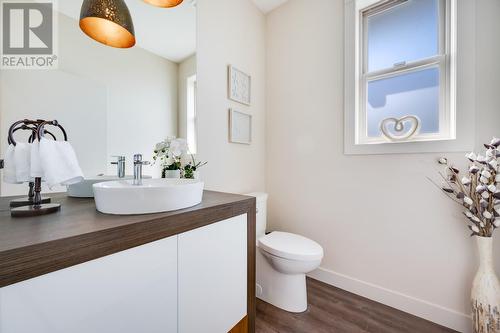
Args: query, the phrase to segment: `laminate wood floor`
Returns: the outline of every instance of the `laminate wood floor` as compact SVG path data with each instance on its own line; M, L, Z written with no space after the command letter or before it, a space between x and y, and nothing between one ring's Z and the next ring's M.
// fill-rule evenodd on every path
M256 333L433 333L456 332L452 330L398 310L345 291L312 279L308 278L307 283L309 308L306 312L299 314L292 314L277 308L260 300L257 303Z

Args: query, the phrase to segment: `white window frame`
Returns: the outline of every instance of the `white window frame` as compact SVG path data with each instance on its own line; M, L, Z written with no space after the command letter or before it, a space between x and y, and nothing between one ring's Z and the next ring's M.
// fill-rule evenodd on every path
M197 122L197 75L196 74L189 76L186 80L186 138L190 154L197 154L197 127L198 129Z
M358 56L357 72L359 76L357 82L357 89L359 96L356 107L356 144L368 144L387 143L387 139L382 136L378 137L369 137L367 131L367 89L369 82L399 76L406 73L411 73L430 68L438 68L440 73L439 116L439 133L419 134L402 141L407 142L441 140L451 140L456 139L455 122L456 69L455 65L456 45L453 38L456 34L456 21L452 17L453 10L456 0L439 1L441 6L439 22L439 54L432 57L411 62L396 64L391 68L368 72L368 37L367 20L370 15L375 15L403 4L408 0L378 0L368 5L357 2L361 6L357 8L358 16L357 28L359 33L356 52Z
M431 134L418 134L402 142L441 140L452 140L456 138L455 129L455 103L456 87L455 83L456 71L455 65L456 45L452 36L456 36L456 21L452 16L453 10L452 8L456 0L439 1L442 5L439 22L440 29L439 34L439 55L428 58L401 64L396 64L391 68L368 72L367 21L368 17L403 4L407 0L377 0L375 1L357 1L356 6L357 18L356 27L357 33L356 52L357 58L356 73L357 77L356 84L356 91L358 96L356 100L356 144L370 144L387 143L387 139L382 136L378 137L369 137L367 131L367 88L369 82L381 79L395 77L405 73L410 73L429 68L439 68L440 73L439 116L439 132Z
M444 12L446 25L441 35L447 43L442 43L441 56L405 64L405 65L385 71L381 71L364 76L365 61L367 57L362 57L362 52L366 52L363 36L365 32L363 22L363 11L393 0L345 0L345 113L344 150L345 154L376 154L399 153L439 152L466 151L473 148L475 132L472 127L475 121L474 105L475 97L475 65L474 61L475 3L470 1L446 0ZM440 133L428 135L421 134L405 141L391 142L385 138L369 138L367 134L366 111L364 107L368 79L387 77L439 65L441 74L440 83ZM460 35L460 43L456 42Z

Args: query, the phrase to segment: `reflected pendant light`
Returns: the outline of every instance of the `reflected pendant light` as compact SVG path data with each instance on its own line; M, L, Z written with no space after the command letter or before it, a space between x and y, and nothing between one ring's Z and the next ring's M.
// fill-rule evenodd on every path
M91 38L106 45L118 48L129 48L134 46L136 42L133 23L128 7L123 0L84 0L81 9L79 25L82 31Z
M157 7L166 8L170 8L175 7L182 3L184 1L182 0L143 0L147 3L153 5Z

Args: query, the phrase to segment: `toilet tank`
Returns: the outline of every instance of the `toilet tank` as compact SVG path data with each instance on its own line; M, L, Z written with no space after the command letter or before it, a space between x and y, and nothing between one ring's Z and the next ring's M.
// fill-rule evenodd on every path
M256 238L257 240L261 237L265 235L267 222L267 204L268 194L266 193L255 192L253 193L245 194L248 196L252 196L256 198Z

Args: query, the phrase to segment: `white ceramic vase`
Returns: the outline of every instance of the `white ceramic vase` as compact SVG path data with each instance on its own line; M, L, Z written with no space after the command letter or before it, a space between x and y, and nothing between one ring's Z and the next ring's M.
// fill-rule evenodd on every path
M493 265L493 237L476 237L480 261L479 268L474 279L471 294L473 329L473 333L500 333L500 286L499 281L495 273Z
M181 170L165 170L165 178L167 178L180 179L181 175Z

